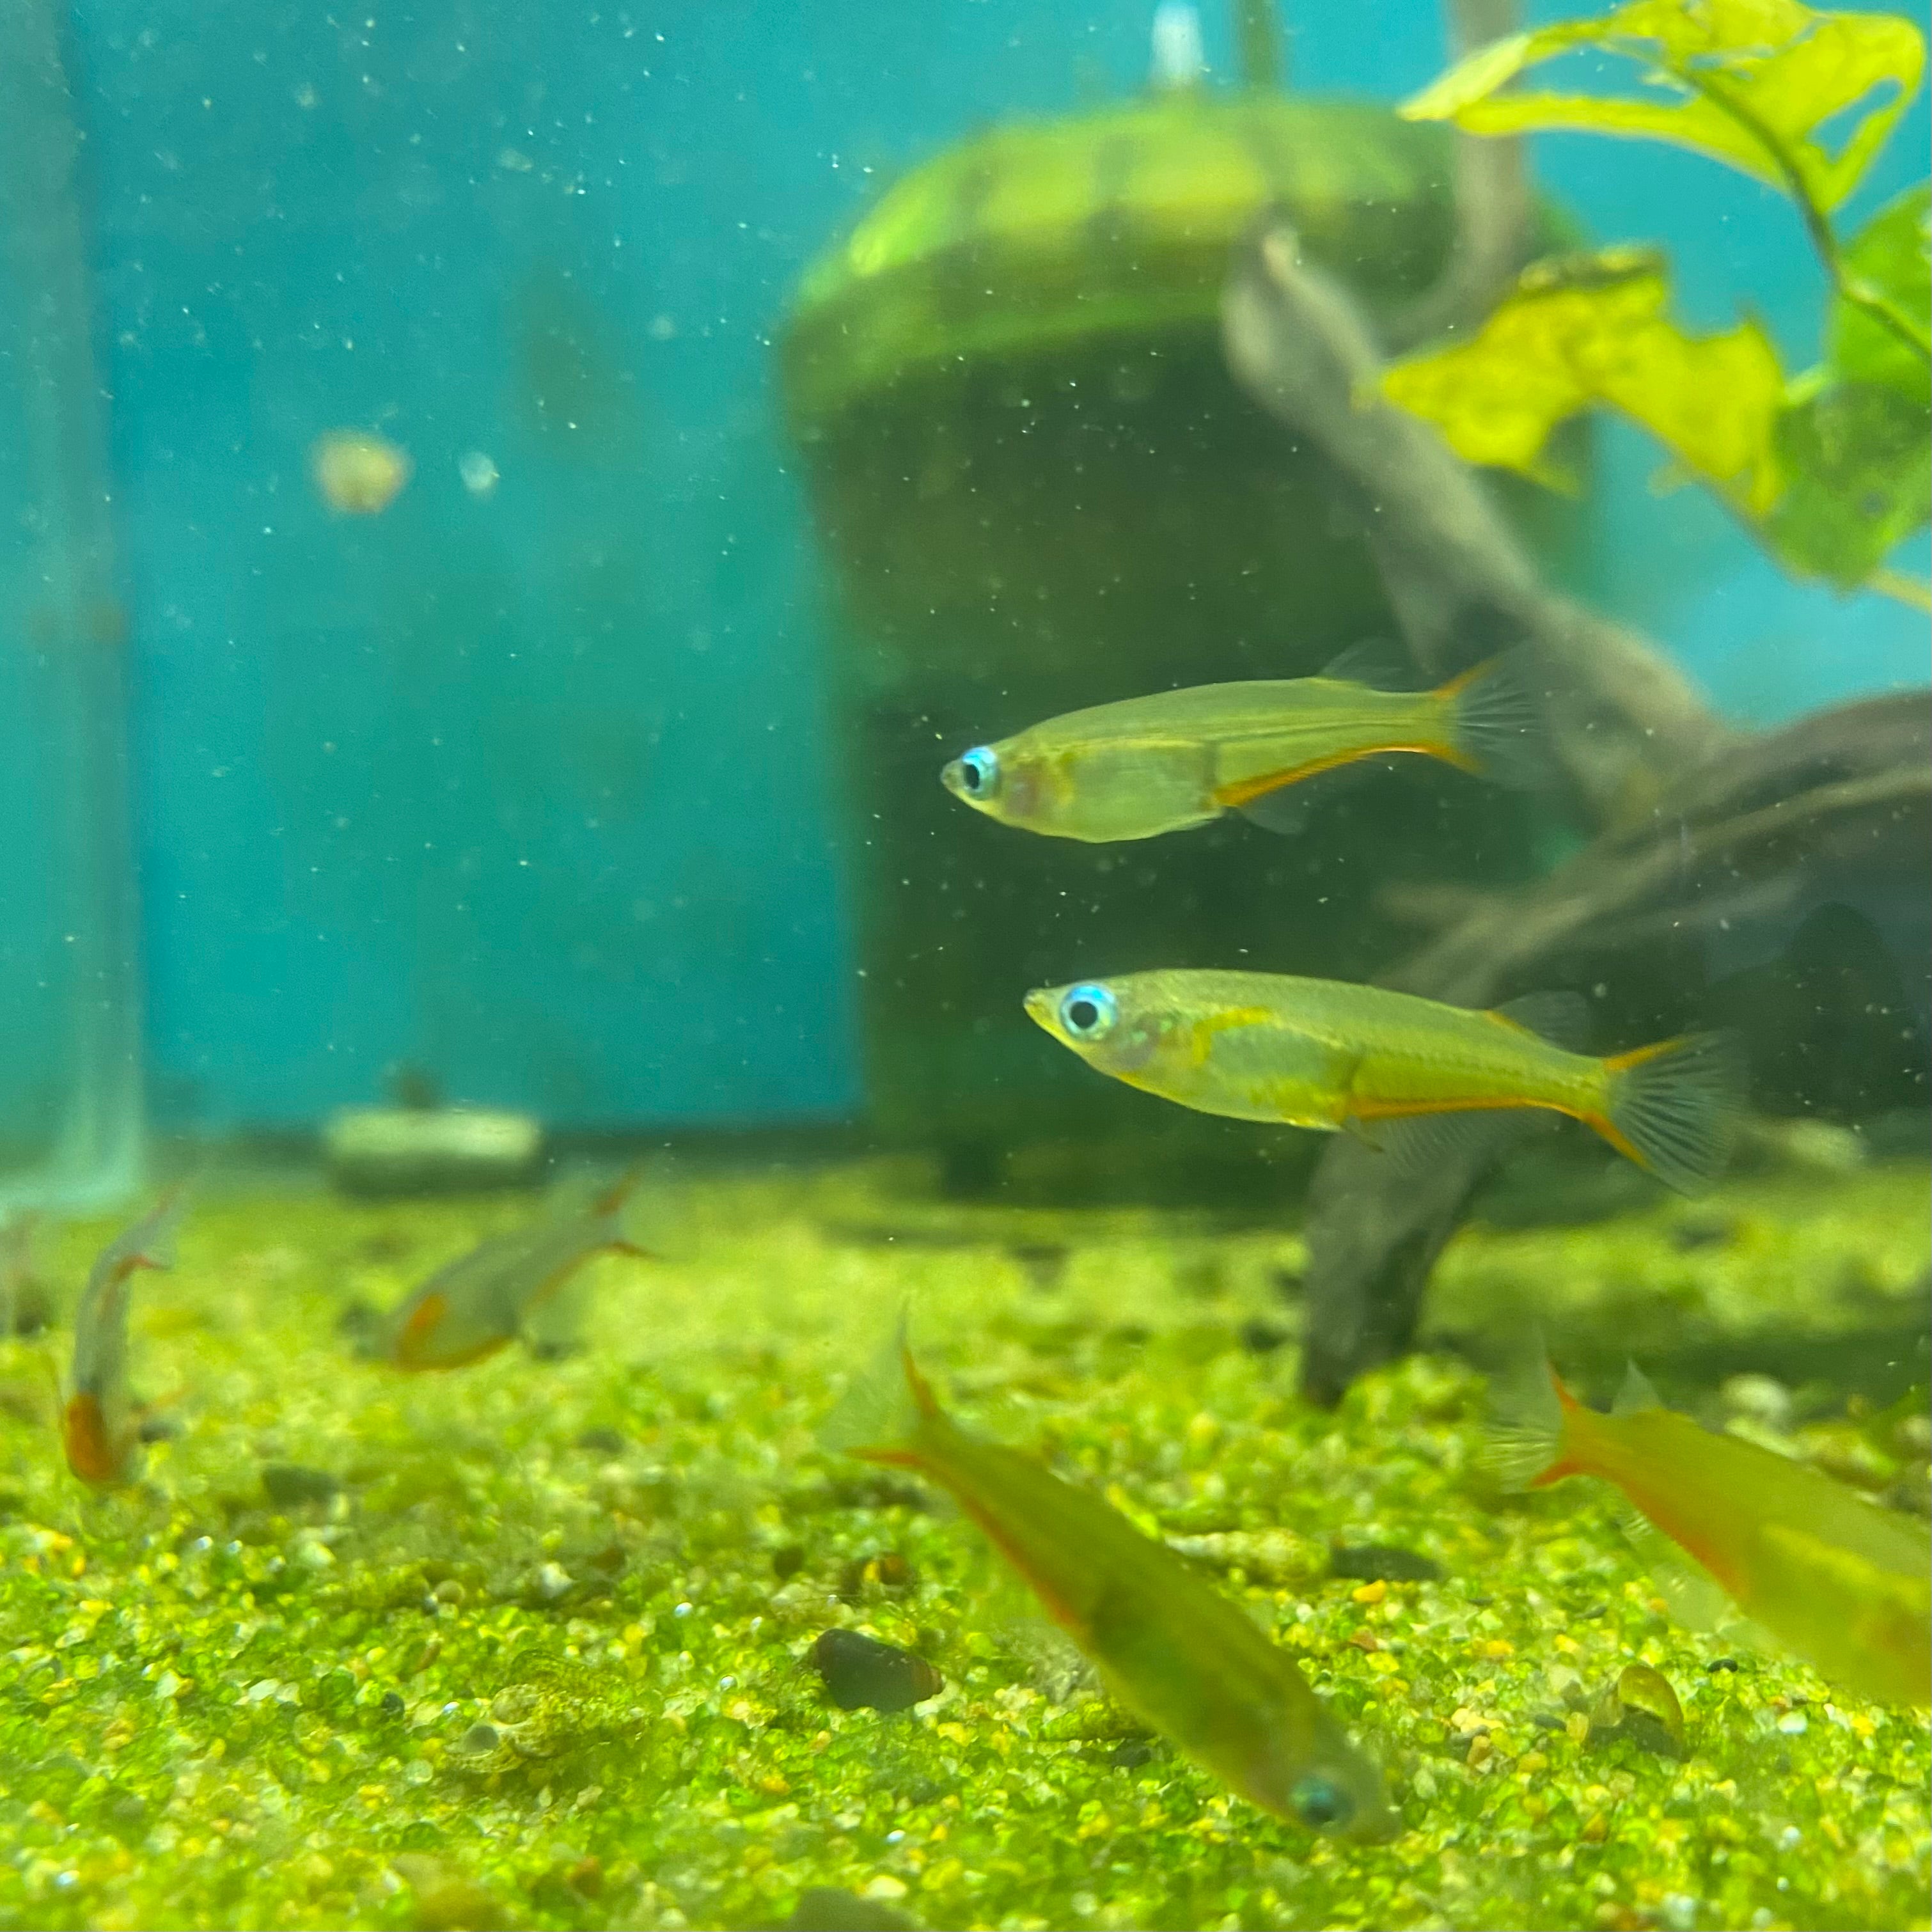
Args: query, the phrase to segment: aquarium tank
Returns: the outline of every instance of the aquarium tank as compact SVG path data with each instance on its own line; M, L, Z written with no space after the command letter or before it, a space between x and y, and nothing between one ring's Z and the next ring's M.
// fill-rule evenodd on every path
M663 1928L1892 1932L1932 1919L1932 239L1924 4L1750 0L938 0L922 8L427 1L407 8L13 0L0 52L0 1924L23 1928Z

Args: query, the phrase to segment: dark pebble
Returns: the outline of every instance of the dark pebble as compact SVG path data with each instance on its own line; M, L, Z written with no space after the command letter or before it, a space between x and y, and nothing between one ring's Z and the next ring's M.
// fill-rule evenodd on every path
M1726 1657L1714 1660L1706 1666L1707 1672L1713 1673L1721 1672L1736 1674L1742 1667L1738 1660Z
M399 1693L392 1690L384 1694L379 1708L385 1717L399 1718L404 1714L406 1707L404 1700Z
M305 1504L328 1503L342 1490L340 1479L328 1472L298 1465L273 1463L263 1466L261 1472L262 1486L272 1504L284 1510Z
M1154 1745L1143 1740L1130 1740L1118 1744L1108 1754L1106 1761L1112 1768L1125 1770L1138 1768L1150 1761L1156 1754Z
M1034 1287L1039 1291L1050 1291L1058 1286L1064 1274L1068 1258L1066 1248L1058 1244L1041 1243L1016 1243L1010 1245L1009 1251L1025 1270Z
M472 1756L482 1756L496 1750L501 1742L500 1735L494 1726L478 1721L470 1727L459 1742L458 1749L464 1754Z
M832 1701L842 1710L872 1708L887 1713L906 1709L938 1694L945 1680L937 1669L912 1652L850 1630L835 1628L823 1633L812 1646L811 1658Z
M911 1932L912 1921L880 1904L861 1898L847 1889L811 1886L801 1892L795 1909L780 1932Z
M1252 1318L1242 1323L1238 1332L1242 1346L1252 1354L1268 1354L1280 1348L1291 1339L1288 1332L1275 1324L1258 1318Z
M788 1544L772 1552L771 1565L774 1575L782 1581L788 1580L797 1574L805 1565L806 1553L802 1547L796 1544Z
M1334 1576L1364 1582L1390 1581L1415 1582L1437 1580L1443 1574L1439 1565L1426 1556L1397 1546L1371 1544L1334 1549L1330 1572Z
M614 1429L599 1426L585 1430L576 1439L576 1446L580 1449L614 1457L622 1453L626 1445L624 1438Z
M1690 1252L1724 1244L1731 1239L1734 1231L1732 1223L1728 1219L1712 1216L1701 1216L1682 1220L1670 1230L1669 1238L1673 1247L1681 1252Z

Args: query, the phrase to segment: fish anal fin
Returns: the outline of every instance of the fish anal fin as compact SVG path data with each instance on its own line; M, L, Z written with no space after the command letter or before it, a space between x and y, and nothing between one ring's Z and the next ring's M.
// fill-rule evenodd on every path
M1590 1033L1592 1015L1588 1000L1580 992L1545 990L1523 995L1491 1010L1490 1018L1571 1052L1583 1052Z
M1385 638L1370 638L1361 640L1345 649L1316 674L1324 680L1355 684L1375 690L1393 692L1419 691L1426 688L1426 682L1412 658L1400 646Z
M1510 1147L1548 1122L1538 1110L1526 1108L1458 1109L1421 1114L1373 1117L1371 1123L1376 1144L1388 1155L1398 1175L1420 1177L1447 1162L1484 1166L1502 1158ZM1352 1131L1362 1134L1361 1117L1352 1114L1348 1124Z
M1694 1630L1727 1631L1741 1621L1733 1602L1712 1574L1634 1506L1627 1504L1619 1513L1622 1528L1678 1622Z

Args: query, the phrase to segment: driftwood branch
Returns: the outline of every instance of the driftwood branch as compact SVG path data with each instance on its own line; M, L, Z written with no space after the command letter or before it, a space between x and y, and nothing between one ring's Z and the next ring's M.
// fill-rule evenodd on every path
M1739 745L1668 793L1643 827L1599 842L1533 888L1488 900L1386 977L1388 983L1456 1004L1486 1007L1534 986L1565 983L1568 963L1587 953L1596 965L1712 931L1726 920L1789 915L1852 874L1910 877L1932 862L1932 702L1917 692L1840 707ZM1443 1157L1424 1176L1391 1174L1388 1161L1358 1142L1337 1136L1318 1163L1307 1202L1306 1337L1301 1370L1304 1393L1324 1403L1336 1400L1356 1375L1412 1346L1430 1273L1489 1165L1480 1153Z
M1549 673L1556 749L1579 804L1594 822L1605 823L1655 789L1661 777L1706 755L1723 736L1721 728L1675 664L1636 635L1548 590L1474 474L1426 424L1378 399L1380 359L1358 312L1343 290L1302 260L1292 228L1271 216L1238 251L1223 302L1224 339L1233 373L1258 401L1324 456L1370 536L1412 649L1425 669L1446 674L1508 638L1532 640Z
M1468 329L1485 318L1528 261L1534 238L1534 208L1523 142L1520 136L1478 138L1458 131L1452 136L1452 180L1457 235L1447 268L1437 284L1388 328L1388 346L1400 348ZM1518 0L1452 0L1448 10L1452 55L1456 60L1517 31L1520 12Z
M1380 400L1378 352L1348 296L1301 259L1292 227L1270 216L1238 253L1223 302L1224 337L1232 371L1257 400L1324 459L1372 544L1413 651L1426 670L1446 674L1506 640L1527 639L1546 674L1553 748L1576 808L1598 830L1595 842L1550 878L1520 894L1470 900L1437 937L1385 976L1384 982L1454 1003L1484 1006L1541 985L1562 985L1564 960L1638 950L1747 907L1759 914L1793 904L1846 866L1905 864L1928 847L1932 720L1922 695L1845 707L1757 738L1723 728L1667 655L1547 587L1475 476L1426 425ZM1309 1195L1304 1393L1331 1402L1361 1371L1411 1346L1427 1279L1488 1164L1480 1154L1442 1160L1420 1180L1346 1136L1336 1136L1319 1161Z

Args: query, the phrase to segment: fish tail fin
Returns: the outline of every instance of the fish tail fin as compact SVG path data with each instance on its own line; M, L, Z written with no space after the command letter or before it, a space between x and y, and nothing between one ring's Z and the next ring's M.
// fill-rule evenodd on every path
M1747 1072L1740 1040L1734 1033L1713 1032L1684 1036L1609 1058L1604 1063L1607 1082L1601 1113L1588 1122L1617 1149L1677 1191L1690 1196L1708 1191L1729 1161L1738 1133L1746 1094Z
M1446 754L1450 761L1495 783L1513 788L1534 790L1548 784L1551 774L1546 724L1533 654L1527 646L1519 646L1480 663L1438 688L1432 695L1444 714Z
M1574 1419L1585 1413L1551 1363L1538 1334L1533 1348L1492 1383L1492 1423L1482 1450L1482 1461L1509 1489L1518 1490L1545 1486L1585 1470L1576 1455Z
M866 1370L856 1378L821 1425L818 1436L820 1447L878 1462L916 1465L923 1460L922 1436L944 1416L936 1396L910 1352L908 1316L902 1312L893 1334Z

